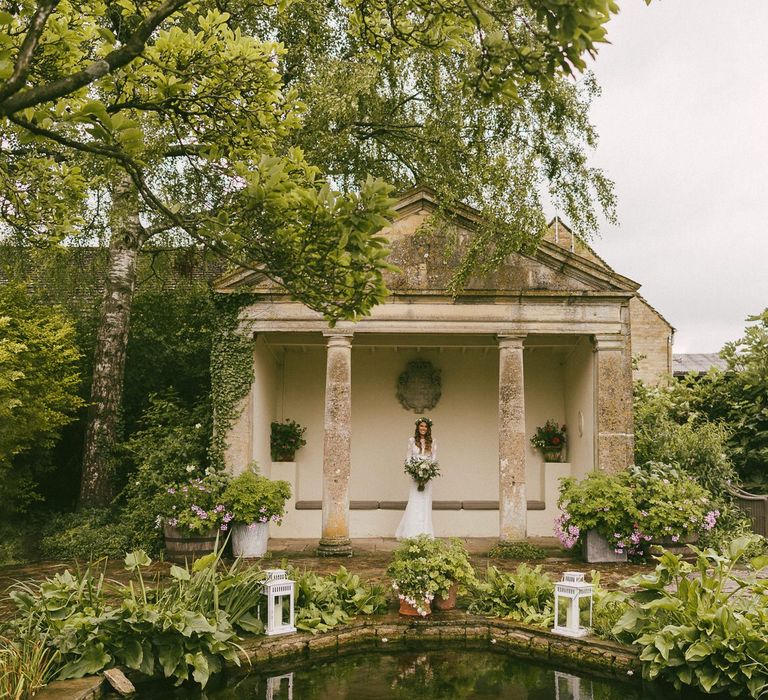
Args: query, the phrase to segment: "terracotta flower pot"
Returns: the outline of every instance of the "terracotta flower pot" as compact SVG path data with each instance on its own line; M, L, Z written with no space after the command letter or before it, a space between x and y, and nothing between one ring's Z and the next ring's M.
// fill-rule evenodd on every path
M458 590L458 584L454 583L449 590L445 597L438 595L436 595L433 602L434 606L437 610L445 611L455 609Z
M417 609L405 600L400 598L400 605L399 612L401 615L410 616L420 617L421 616ZM431 612L431 609L429 603L425 602L422 609L425 609L428 616Z

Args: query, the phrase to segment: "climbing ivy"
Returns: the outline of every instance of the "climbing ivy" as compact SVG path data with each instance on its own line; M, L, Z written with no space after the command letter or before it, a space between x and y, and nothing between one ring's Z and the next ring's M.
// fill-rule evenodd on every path
M252 301L251 294L237 294L217 295L215 302L218 310L216 325L212 336L211 365L212 398L214 421L210 452L210 461L212 466L220 469L224 467L224 456L227 445L227 435L240 414L240 402L248 393L253 381L253 352L255 344L252 334L244 334L239 327L239 315L242 308Z

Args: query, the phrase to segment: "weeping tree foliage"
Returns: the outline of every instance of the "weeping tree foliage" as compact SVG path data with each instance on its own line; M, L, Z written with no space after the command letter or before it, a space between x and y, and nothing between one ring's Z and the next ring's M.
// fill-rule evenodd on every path
M619 8L610 0L497 0L493 2L420 0L203 1L175 0L40 0L36 3L0 0L0 221L21 244L43 248L71 240L102 240L110 249L97 339L80 503L96 505L110 499L109 452L117 437L122 383L138 252L150 242L190 243L265 275L332 321L365 313L384 297L387 247L379 232L391 214L391 190L423 182L432 186L448 207L461 199L482 209L486 223L477 230L454 286L457 291L474 267L490 267L511 251L533 244L544 229L540 192L547 189L583 236L596 228L596 205L612 215L611 183L587 165L586 153L596 139L585 112L596 87L591 79L571 80L606 37L606 22Z

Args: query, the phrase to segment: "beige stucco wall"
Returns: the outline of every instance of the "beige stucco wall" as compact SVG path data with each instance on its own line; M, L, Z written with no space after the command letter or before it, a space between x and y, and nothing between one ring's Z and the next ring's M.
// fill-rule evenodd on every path
M257 337L254 352L254 376L252 394L252 459L259 464L260 472L266 476L270 476L271 457L270 452L270 424L275 418L277 379L279 368L275 349L266 344L263 337Z
M595 444L594 440L595 420L594 391L594 351L591 342L583 337L574 350L570 352L565 361L565 392L566 402L565 417L568 439L568 460L572 466L572 475L581 479L594 469L594 454Z
M434 419L442 474L432 487L434 500L498 500L498 351L495 347L477 348L356 347L352 344L352 467L350 488L351 500L406 501L409 483L401 467L417 415L401 407L395 395L396 380L411 359L427 359L442 372L442 396L437 406L427 413ZM281 348L274 397L276 418L292 418L306 427L307 445L298 452L296 466L280 473L280 479L295 474L296 500L315 501L322 499L323 419L326 350L320 345ZM549 417L567 422L568 406L580 406L587 414L592 403L591 354L581 349L567 353L561 349L538 348L524 351L527 438ZM529 500L546 500L547 511L528 511L529 534L551 536L557 493L557 478L571 474L570 464L544 466L540 453L527 445L526 472ZM498 511L488 511L434 511L433 519L437 535L498 536ZM350 537L392 536L403 511L355 510L350 512ZM292 503L282 527L271 529L273 537L319 537L320 511L295 511ZM568 389L582 393L565 401ZM264 420L262 430L268 436L268 422ZM585 461L592 452L580 450Z
M631 352L634 357L640 357L637 370L633 372L633 379L640 379L649 384L656 384L671 375L672 369L672 345L671 338L672 330L668 323L663 319L640 297L634 297L630 302L631 334Z

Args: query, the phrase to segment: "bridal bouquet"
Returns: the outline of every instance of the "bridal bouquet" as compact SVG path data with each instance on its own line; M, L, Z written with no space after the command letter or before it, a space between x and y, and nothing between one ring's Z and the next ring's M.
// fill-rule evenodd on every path
M409 475L417 482L419 491L423 491L426 483L430 480L440 475L438 462L429 457L423 456L412 456L405 461L404 469L405 473Z

